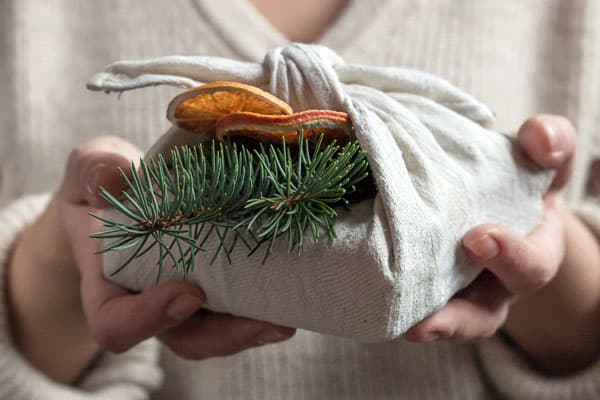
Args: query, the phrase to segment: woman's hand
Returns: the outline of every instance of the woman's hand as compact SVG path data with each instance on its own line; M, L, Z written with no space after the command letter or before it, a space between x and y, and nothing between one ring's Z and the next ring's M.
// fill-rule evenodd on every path
M102 277L102 257L94 253L101 248L101 240L88 238L90 234L102 230L102 225L98 220L89 216L88 212L101 213L105 203L98 195L98 186L103 187L114 193L119 193L123 188L117 167L127 170L131 162L139 160L141 153L133 145L118 138L102 137L91 141L80 146L72 152L67 163L64 180L44 214L27 230L17 244L9 266L9 295L13 317L13 332L20 351L38 368L57 381L71 384L102 348L114 352L123 352L146 339L158 334L169 347L182 356L196 359L231 354L254 346L286 339L293 335L295 330L248 319L200 311L206 297L201 289L186 282L170 282L151 288L139 294L132 294Z
M600 323L600 298L600 259L597 241L582 223L566 211L561 193L572 171L575 151L575 132L568 120L558 116L542 115L527 120L519 130L518 143L524 156L538 167L556 169L556 176L544 200L544 212L542 222L526 237L516 234L506 227L493 224L486 224L475 227L464 236L462 243L469 257L486 269L474 282L455 296L444 307L411 328L405 335L409 341L430 341L438 339L476 339L493 335L506 322L506 332L540 367L550 372L561 373L580 367L594 359L598 350ZM563 359L557 367L558 358Z

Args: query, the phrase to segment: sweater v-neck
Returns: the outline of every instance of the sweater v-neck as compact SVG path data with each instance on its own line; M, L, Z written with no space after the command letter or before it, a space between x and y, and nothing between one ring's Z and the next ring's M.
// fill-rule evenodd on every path
M192 0L207 20L221 37L240 58L251 61L260 61L269 49L287 44L292 42L282 33L261 13L247 0L230 0L226 1L202 0ZM389 0L366 1L362 0L350 0L339 16L334 21L320 36L314 43L322 44L342 52L344 48L356 40L364 30L373 25Z

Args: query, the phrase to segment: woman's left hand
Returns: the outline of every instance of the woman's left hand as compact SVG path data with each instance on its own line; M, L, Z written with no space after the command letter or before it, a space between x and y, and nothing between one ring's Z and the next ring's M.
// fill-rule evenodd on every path
M544 214L541 222L527 237L517 234L507 227L495 224L483 224L472 229L463 237L462 244L468 256L479 265L484 265L485 269L474 282L454 296L445 306L414 326L405 333L405 338L412 341L425 342L440 339L451 339L468 340L491 336L505 323L511 304L516 297L536 291L549 283L557 273L565 256L565 208L561 193L572 171L576 144L575 132L571 123L563 117L548 115L540 115L527 120L518 131L518 145L525 158L531 161L536 168L555 168L556 174L549 190L544 197Z

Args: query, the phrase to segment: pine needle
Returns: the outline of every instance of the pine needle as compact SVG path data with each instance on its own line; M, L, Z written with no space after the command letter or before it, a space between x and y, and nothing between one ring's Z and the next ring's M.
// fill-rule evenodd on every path
M324 232L332 241L335 237L336 206L348 204L347 195L355 191L358 184L368 176L368 165L365 153L355 141L342 146L333 142L324 146L322 135L313 145L300 134L297 148L292 148L283 141L280 145L260 145L253 150L237 144L212 141L199 146L174 148L171 152L170 166L161 155L153 160L141 162L139 171L132 165L128 174L121 170L121 175L127 187L121 196L114 196L102 188L101 195L121 216L118 222L89 213L103 222L106 229L90 236L107 240L101 252L129 250L133 252L113 274L117 273L158 244L159 248L157 282L166 263L172 263L171 268L181 268L186 275L193 269L198 252L205 251L204 246L210 238L218 240L210 264L223 252L229 263L236 244L246 246L250 256L266 245L263 262L267 260L273 249L274 243L283 235L287 235L288 251L303 248L305 234L309 233L317 241Z

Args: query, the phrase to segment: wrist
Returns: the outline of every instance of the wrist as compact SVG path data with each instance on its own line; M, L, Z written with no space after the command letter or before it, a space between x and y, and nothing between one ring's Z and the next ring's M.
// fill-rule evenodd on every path
M504 329L508 335L529 357L534 364L547 373L563 375L585 367L596 359L600 351L600 247L592 232L575 216L569 213L565 217L565 236L566 254L557 275L547 286L536 292L519 298L512 306Z
M55 198L41 217L26 229L14 245L13 252L8 264L8 295L12 318L11 325L15 341L23 356L29 360L31 364L54 380L65 383L72 383L97 352L97 347L89 332L83 311L79 294L80 280L77 268L70 256L59 218L57 202Z

